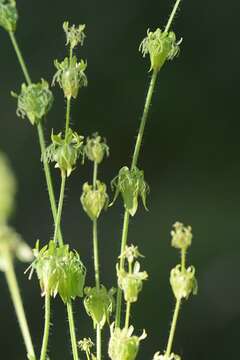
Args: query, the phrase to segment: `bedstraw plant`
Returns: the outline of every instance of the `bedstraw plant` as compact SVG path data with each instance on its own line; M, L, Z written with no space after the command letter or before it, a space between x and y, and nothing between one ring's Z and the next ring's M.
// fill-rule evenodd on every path
M35 127L40 147L40 157L43 165L54 225L54 233L49 235L49 241L37 241L33 251L8 224L14 202L16 182L5 156L0 153L0 269L5 275L23 338L26 349L26 357L30 360L46 360L51 358L49 351L49 328L54 299L59 295L67 313L73 360L78 360L80 351L84 353L87 360L102 360L107 354L103 354L103 343L108 344L108 355L111 360L134 360L138 355L141 342L146 338L147 333L144 328L141 334L135 334L130 310L138 300L148 276L147 272L141 269L143 257L136 245L130 244L128 239L130 217L136 216L140 198L146 211L149 188L143 170L139 168L138 162L142 147L143 136L156 83L163 66L179 54L182 39L178 40L172 29L173 21L181 0L176 1L164 29L148 30L146 36L140 44L139 49L143 56L149 58L149 70L151 77L132 157L131 164L122 166L115 178L111 182L111 187L115 194L109 194L109 188L99 177L99 168L103 161L107 161L109 150L106 140L96 133L87 138L81 131L70 129L70 118L72 125L71 106L78 106L78 100L88 84L87 75L87 61L78 57L86 38L86 25L77 26L64 22L63 27L66 37L66 58L54 61L55 71L50 85L45 79L32 82L16 38L16 32L18 21L18 12L15 0L0 0L0 25L7 33L15 51L25 82L11 93L16 100L17 114ZM91 284L85 286L86 268L78 250L70 248L62 231L62 214L66 183L70 176L74 176L76 167L83 166L87 160L92 164L91 180L83 184L82 192L79 196L81 205L92 226L92 239L93 263L95 278ZM186 265L186 256L192 241L192 228L176 221L171 232L171 245L180 252L181 261L170 271L170 283L176 303L167 344L165 349L148 355L155 360L180 360L179 355L174 354L173 343L180 307L184 301L197 292L197 282L195 276L195 267ZM120 249L120 253L116 261L116 284L111 289L107 289L100 273L100 268L99 247L101 243L98 234L98 220L115 202L120 195L122 199L124 214ZM42 346L40 354L36 353L29 328L14 268L14 260L30 262L25 272L29 279L37 278L40 286L40 293L44 300L45 306ZM51 110L54 100L51 86L58 85L62 90L66 105L65 123L57 134L52 130L51 138L46 140L43 129L43 121ZM93 340L83 333L82 340L76 338L73 304L78 297L82 299L86 312L90 317L96 334ZM51 171L57 171L60 177L61 184L58 196L51 175ZM109 337L102 336L104 326L109 328Z

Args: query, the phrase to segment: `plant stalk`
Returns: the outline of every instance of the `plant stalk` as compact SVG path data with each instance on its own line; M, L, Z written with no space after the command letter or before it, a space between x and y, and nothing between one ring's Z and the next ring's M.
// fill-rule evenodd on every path
M76 337L74 320L73 313L72 304L71 299L67 304L67 308L69 327L71 341L73 358L74 360L78 360L78 353L77 342Z
M47 186L49 197L51 209L54 221L55 223L57 214L57 209L54 191L52 181L49 165L46 159L45 154L46 147L43 129L41 122L37 125L37 128L41 153L41 157L43 161L43 164L44 170ZM32 83L26 64L24 60L20 49L14 33L13 32L9 32L10 39L16 54L19 63L26 81L28 85L31 85ZM62 241L62 237L61 230L59 227L59 235L60 241Z
M5 256L7 264L7 269L6 267L5 275L8 286L11 296L15 310L18 321L23 338L26 349L28 356L32 357L33 359L37 359L36 358L32 341L27 321L20 292L18 284L14 269L13 261L11 255L7 252Z
M49 336L50 323L51 305L51 300L49 292L46 292L45 297L45 319L44 332L42 344L40 360L46 360L48 344Z
M58 238L59 231L59 229L61 225L61 220L63 204L65 188L66 180L66 174L63 170L61 173L61 186L59 198L58 208L56 220L55 226L54 237L54 242L57 243L57 237L58 239L58 241L61 246L63 245L63 239L61 238Z
M166 352L165 354L166 358L169 358L172 350L173 341L176 329L177 322L179 314L181 302L181 299L177 299L173 316L170 332L169 336L168 341Z

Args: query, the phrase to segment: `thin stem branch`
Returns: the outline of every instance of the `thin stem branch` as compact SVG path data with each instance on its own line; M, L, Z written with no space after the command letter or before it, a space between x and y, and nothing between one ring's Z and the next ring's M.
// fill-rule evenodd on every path
M59 238L58 237L59 229L61 224L61 220L63 204L65 188L66 180L66 174L63 170L61 173L61 186L59 198L57 215L55 224L54 239L53 239L56 244L57 242L57 238L60 245L63 245L63 239Z
M73 358L74 360L78 360L78 353L77 342L76 337L74 320L73 313L72 304L71 299L67 304L67 309L68 317L69 327L71 342Z
M154 90L157 78L158 72L159 71L153 71L148 90L145 103L143 112L141 120L137 138L135 145L134 153L133 156L132 161L131 168L133 168L137 165L139 154L141 148L144 132L145 127L148 116Z
M125 323L125 329L128 329L129 327L130 314L131 308L131 302L128 301L126 306L126 310Z
M48 344L49 336L50 323L51 305L51 300L49 292L48 291L45 295L45 319L44 332L42 344L40 360L46 360Z
M47 186L50 202L51 209L54 221L55 223L57 214L57 209L54 191L52 181L49 165L45 156L46 145L45 142L43 128L41 122L40 122L37 127L38 134L40 147L41 151L41 156L43 160L43 164L44 170ZM9 32L10 39L16 54L19 63L26 81L29 86L32 83L31 80L27 67L24 60L15 35L13 32ZM60 241L62 241L62 237L61 230L59 227L59 235Z
M181 298L177 299L173 316L170 332L169 336L168 341L166 352L165 354L166 358L169 358L172 350L172 346L175 333L176 329L177 322L179 314L181 302Z
M98 242L97 223L97 219L93 221L93 245L94 263L95 279L96 287L99 291L100 287L100 278L99 257ZM96 338L97 360L101 360L101 327L98 323L96 331ZM93 174L93 190L96 190L97 178L98 169L98 165L96 161L94 161Z
M67 135L69 128L70 120L70 116L71 102L71 98L68 98L67 101L66 116L66 121L65 132L65 136Z
M178 8L181 1L182 0L177 0L175 3L175 4L170 15L164 31L167 32L168 32L172 24L174 18L176 14L176 12Z
M23 305L21 296L14 269L13 262L11 255L7 252L6 255L7 267L5 273L6 279L11 296L15 310L18 321L23 338L26 349L28 355L34 359L36 359L32 341L27 321Z
M31 83L31 79L28 71L26 65L19 47L15 36L13 32L9 32L9 35L13 46L16 54L23 73L26 81L29 86Z

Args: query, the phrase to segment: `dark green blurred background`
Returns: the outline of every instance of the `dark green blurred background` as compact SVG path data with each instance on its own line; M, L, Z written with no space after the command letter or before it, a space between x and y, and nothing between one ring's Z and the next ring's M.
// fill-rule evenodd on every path
M239 184L240 180L238 99L239 95L239 48L236 35L238 31L239 2L234 0L228 5L223 1L215 0L207 2L184 1L174 23L174 29L178 38L183 37L180 56L161 71L152 106L139 163L151 188L148 204L150 211L146 212L141 208L131 222L129 241L138 245L145 257L143 265L150 275L138 303L133 308L133 323L137 333L147 329L148 337L142 344L139 359L151 359L155 351L165 349L174 303L168 280L170 269L178 262L178 254L170 245L170 229L176 219L192 225L194 234L193 245L189 254L189 261L196 266L199 288L198 296L190 299L182 308L173 350L186 360L238 359L236 344L239 338L240 304L239 266L240 236L239 224L240 210ZM54 71L53 60L65 57L65 40L62 28L62 21L87 24L87 38L81 55L88 60L89 86L81 91L79 100L73 102L72 115L73 127L88 135L96 131L106 137L112 153L100 168L101 179L109 183L121 166L129 164L150 76L148 72L149 62L141 58L138 47L148 27L154 29L165 24L173 3L167 0L77 1L28 1L18 0L20 17L17 35L34 82L43 77L51 81ZM1 52L0 63L0 147L8 154L18 181L17 207L11 222L32 247L38 238L46 243L54 232L39 152L36 129L25 120L16 117L16 101L10 97L10 90L19 91L23 78L7 35L2 29L0 35ZM63 230L66 241L79 251L88 268L87 285L93 284L91 232L91 224L81 208L79 199L83 182L91 178L91 167L87 164L78 168L68 182L63 215ZM115 285L115 262L119 252L123 209L119 199L117 204L101 217L99 224L102 281L108 286ZM0 337L1 359L26 360L25 351L3 275L0 280ZM29 282L23 274L25 266L17 264L17 271L35 344L40 350L43 322L43 303L36 278ZM66 313L60 300L56 299L52 319L50 357L54 360L71 359ZM65 105L61 91L55 87L55 104L47 119L46 134L48 139L52 128L56 131L63 128ZM90 322L80 301L75 301L78 339L93 335ZM59 171L53 170L56 191L59 192Z

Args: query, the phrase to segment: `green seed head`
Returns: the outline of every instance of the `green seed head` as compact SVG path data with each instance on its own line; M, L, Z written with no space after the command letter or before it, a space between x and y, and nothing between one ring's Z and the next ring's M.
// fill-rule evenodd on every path
M56 74L54 75L52 83L54 85L56 81L63 90L64 96L68 99L72 98L76 99L80 88L88 85L86 74L85 76L85 71L87 67L87 63L82 60L79 62L77 62L77 59L74 55L70 62L69 58L65 58L62 62L54 61L54 64L57 70Z
M114 309L115 304L113 294L114 296L115 290L113 288L108 291L102 284L99 289L95 287L94 288L86 287L84 290L86 296L84 300L84 304L87 314L93 319L94 329L98 324L102 329L106 322L106 320L109 324L109 319Z
M61 132L56 135L52 134L51 139L52 139L52 143L46 150L45 156L48 161L55 162L55 167L58 168L69 176L75 168L77 160L82 153L83 145L83 141L84 137L79 135L75 132L73 132L70 128L66 136L67 137L63 137Z
M192 265L186 269L182 270L181 265L177 265L176 267L171 270L170 277L170 283L174 294L176 299L184 299L182 298L188 299L191 293L194 295L198 294L197 293L198 288L197 281L195 277L195 269Z
M50 241L48 245L39 250L39 243L38 241L34 250L35 260L31 266L30 278L34 270L36 271L40 284L43 296L47 293L54 297L59 294L65 304L72 299L83 296L83 289L85 281L86 269L82 263L79 254L75 251L70 251L68 245L57 246L54 241Z
M10 227L5 225L1 225L0 228L0 269L1 271L5 271L7 270L8 262L6 257L10 255L10 256L14 258L15 257L19 260L23 262L29 262L33 260L33 254L31 249L22 239L19 234L18 234Z
M78 45L79 43L82 47L85 38L86 36L84 32L85 28L85 25L83 24L79 25L78 27L74 25L70 26L69 25L69 24L66 20L63 24L63 29L66 35L66 45L70 45L70 46L72 49Z
M139 49L143 54L143 58L149 53L151 65L150 70L159 71L166 61L167 60L172 60L179 52L179 46L182 40L177 42L174 32L168 32L162 31L158 28L156 31L152 32L148 29L146 38L144 38L140 45Z
M130 302L132 303L137 301L138 299L139 293L141 292L143 284L143 281L147 279L148 275L146 271L140 271L140 264L139 262L135 262L132 272L126 272L125 269L120 269L118 265L117 264L116 270L117 268L118 286L122 289L124 293L124 297L126 302Z
M115 194L114 199L111 205L113 204L120 192L123 198L125 208L129 212L131 216L134 216L137 210L138 206L138 201L139 195L142 199L142 201L145 208L147 211L146 202L146 197L149 192L149 187L144 179L144 172L135 167L133 169L129 169L126 165L120 169L118 176L113 179L111 185L113 190L115 187Z
M182 223L178 222L176 222L173 226L174 230L171 231L172 241L171 243L173 247L174 247L181 250L187 250L187 249L191 244L193 235L192 234L192 228L189 226L185 227Z
M83 338L83 340L80 340L78 343L78 345L81 351L83 351L89 354L91 353L91 349L94 345L94 344L90 338Z
M15 32L18 18L18 14L16 6L16 2L13 0L0 0L0 26L4 28L7 32Z
M106 190L106 185L103 183L97 180L96 185L96 189L93 189L93 186L86 183L83 186L83 192L81 198L81 202L84 210L90 218L93 221L97 219L98 219L102 210L107 208L109 199Z
M103 141L101 137L96 133L94 134L93 134L92 138L87 138L86 144L84 148L84 152L88 159L99 164L101 163L104 157L104 155L109 156L109 148L106 143L104 139Z
M27 85L23 83L21 87L21 92L18 96L16 93L12 92L12 96L16 97L18 99L17 114L18 116L23 118L27 117L32 125L38 124L44 116L48 113L52 106L53 102L53 97L52 93L49 88L48 82L42 79L39 83Z
M16 190L16 186L15 179L11 170L8 162L5 156L0 152L0 224L2 223L6 223L13 209L14 203L15 194Z
M109 343L108 351L109 357L113 360L135 360L139 349L140 341L146 338L146 334L145 329L140 337L132 335L134 330L133 326L131 326L127 329L125 328L121 330L120 328L114 328L114 322L111 326L111 335Z

